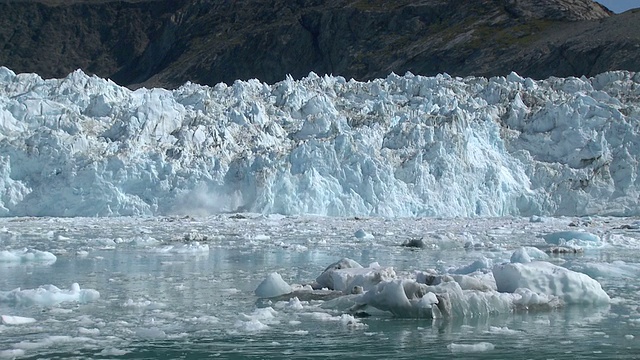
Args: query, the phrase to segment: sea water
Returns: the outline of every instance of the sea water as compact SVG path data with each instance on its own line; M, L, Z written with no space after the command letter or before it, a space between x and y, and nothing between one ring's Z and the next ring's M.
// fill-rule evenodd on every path
M633 218L552 218L537 222L519 218L479 219L377 219L263 216L257 215L221 215L202 218L17 218L0 220L0 251L38 250L55 254L56 262L27 259L0 262L0 314L34 320L27 323L4 322L0 327L0 358L120 358L143 359L172 358L258 358L262 359L303 358L473 358L564 359L582 358L635 359L640 352L640 283L636 282L640 271L640 233ZM597 244L583 244L583 253L551 256L549 262L584 272L597 279L613 301L604 306L570 306L544 311L525 311L464 318L430 319L401 319L380 311L353 318L346 310L328 305L328 299L259 299L253 291L268 274L277 271L288 284L309 284L330 264L346 256L366 266L373 262L393 267L398 276L408 276L417 270L434 269L453 272L480 260L496 264L508 261L513 251L523 245L545 248L544 236L557 231L587 231L603 240ZM3 300L2 294L18 288L22 291L53 285L65 291L73 285L99 292L100 298L87 301L66 301L51 305ZM424 248L402 247L407 240L421 238Z

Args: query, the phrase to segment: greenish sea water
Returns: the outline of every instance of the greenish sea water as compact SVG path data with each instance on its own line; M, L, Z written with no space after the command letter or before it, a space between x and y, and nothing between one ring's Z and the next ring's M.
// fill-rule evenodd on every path
M459 267L483 257L496 262L507 260L513 249L524 244L540 245L538 235L560 227L557 222L528 229L525 218L505 226L504 220L477 220L463 224L444 220L421 224L423 231L434 234L429 248L414 250L399 246L404 235L397 235L408 223L392 223L340 221L255 219L244 222L218 218L194 222L169 223L157 220L30 220L0 223L7 230L0 234L0 250L24 247L57 253L57 262L48 264L22 262L0 264L0 291L37 288L50 283L64 289L77 282L82 289L96 289L101 298L89 303L66 302L53 306L17 304L0 300L0 314L33 318L36 322L22 325L0 324L0 358L51 359L322 359L333 358L356 359L636 359L640 353L640 255L635 247L638 233L614 231L614 224L604 223L592 232L610 230L607 246L587 250L582 254L554 258L554 262L573 268L596 263L619 270L603 271L598 279L613 301L609 306L571 306L548 311L521 311L501 315L450 319L400 319L380 312L349 322L340 321L341 310L323 307L323 300L302 301L300 309L285 302L260 301L252 292L267 274L276 271L289 283L303 284L313 281L327 265L345 256L364 264L376 261L407 276L417 269ZM193 230L208 234L208 250L186 251L167 248ZM377 229L376 240L354 239L354 228ZM468 247L469 238L484 242L483 246Z

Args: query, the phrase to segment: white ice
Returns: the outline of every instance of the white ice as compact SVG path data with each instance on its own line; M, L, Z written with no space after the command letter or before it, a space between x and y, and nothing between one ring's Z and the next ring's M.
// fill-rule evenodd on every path
M478 343L468 344L456 343L452 343L446 346L453 353L461 353L478 352L482 352L494 350L495 346L494 344L487 342L480 342Z
M275 297L293 292L291 286L282 279L281 275L275 272L268 275L263 282L259 284L255 291L256 296L264 298L268 298Z
M492 269L498 291L505 292L514 292L520 288L525 288L540 294L555 296L570 304L606 304L610 302L610 298L597 281L585 274L577 272L543 261L535 261L526 263L514 263L497 265Z
M18 325L31 324L36 322L37 320L33 318L27 317L18 316L6 315L1 315L0 318L0 323L10 325Z
M98 291L91 289L81 289L77 283L73 283L69 290L64 290L52 285L45 285L35 289L27 289L23 290L19 288L9 291L0 291L0 303L5 303L11 305L20 305L25 306L34 305L48 307L67 302L87 303L97 300L100 296Z
M347 309L351 312L366 311L369 307L404 318L482 317L522 310L550 310L561 306L574 304L585 305L608 305L611 300L598 281L584 274L536 258L548 258L545 253L533 247L523 247L516 250L511 257L511 262L494 265L488 274L483 272L484 268L471 265L475 272L442 274L432 270L400 276L390 267L386 268L374 263L365 268L353 260L346 258L328 266L316 280L315 287L342 292L342 296L327 303L327 307L343 311ZM273 297L291 293L291 287L276 273L272 273L255 289L258 297Z
M590 78L553 78L537 81L512 75L492 78L397 75L365 82L312 74L296 82L292 78L270 85L253 80L207 87L189 83L175 90L149 89L130 90L77 70L63 79L44 80L34 74L16 74L2 66L0 74L0 216L74 216L204 214L232 211L343 216L407 216L604 215L640 215L640 157L639 102L640 74L621 71L604 73Z
M317 287L349 293L353 291L355 287L360 287L364 290L368 290L376 286L379 282L395 278L395 273L392 267L383 268L377 263L372 263L366 269L352 259L345 258L338 262L331 265L321 274L316 278Z
M599 247L603 245L601 238L598 236L585 231L561 231L544 235L543 237L546 242L550 244L563 246L578 247L582 248L585 247Z
M38 262L51 264L58 260L56 256L50 252L46 251L41 251L33 249L28 249L24 249L16 250L0 250L0 263L15 263L34 262Z

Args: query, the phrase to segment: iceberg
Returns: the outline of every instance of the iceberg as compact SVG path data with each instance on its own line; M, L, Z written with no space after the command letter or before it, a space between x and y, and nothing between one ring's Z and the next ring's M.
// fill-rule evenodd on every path
M610 298L597 281L585 274L577 272L543 261L533 261L526 263L513 263L497 265L493 268L493 274L495 278L498 291L503 292L514 292L520 288L525 288L538 293L557 297L569 304L606 304L610 303Z
M258 297L265 298L270 298L291 293L293 291L290 285L283 280L280 274L275 272L268 275L259 285L256 289L255 293Z
M596 235L583 231L560 231L544 235L543 238L547 244L566 246L564 245L583 247L599 247L603 245L602 240Z
M0 250L0 264L23 263L31 262L36 263L52 264L56 262L57 258L55 255L50 252L46 251L41 251L32 249L28 249L24 249L16 250Z
M317 277L315 287L338 291L346 293L365 291L373 288L383 281L395 279L396 274L392 267L382 267L377 263L370 264L366 269L352 259L345 258L326 268L321 275Z
M0 318L0 324L17 325L31 324L37 322L37 320L33 318L27 317L17 316L5 315L1 315Z
M0 304L7 304L17 306L28 306L35 305L45 307L49 307L68 302L83 303L87 303L95 301L100 298L99 292L93 289L81 289L77 283L73 283L69 290L63 290L53 285L45 285L35 289L27 289L23 290L19 288L9 291L0 291Z
M439 273L435 270L416 271L413 276L399 276L390 268L385 268L375 263L365 269L353 260L345 258L329 266L317 279L317 285L343 292L339 296L326 302L325 307L360 315L373 309L404 318L484 318L500 314L508 314L517 311L546 311L563 306L608 305L612 301L599 282L585 274L536 259L547 255L536 248L522 247L513 253L512 262L495 265L488 274L479 270L471 274Z
M432 77L392 74L385 78L364 82L312 74L297 81L290 77L271 85L252 80L210 87L187 83L175 90L141 88L134 91L78 70L61 79L43 79L34 74L17 74L2 66L0 80L0 216L60 216L198 215L228 212L400 217L423 216L454 217L461 216L640 215L639 138L640 101L638 95L640 75L625 71L607 72L591 78L553 78L537 81L516 76L485 78L454 78L445 74Z

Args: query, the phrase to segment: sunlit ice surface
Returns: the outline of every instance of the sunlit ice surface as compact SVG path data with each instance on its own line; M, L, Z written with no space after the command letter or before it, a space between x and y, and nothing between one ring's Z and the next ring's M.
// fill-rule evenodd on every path
M640 224L637 218L539 218L411 218L401 219L262 216L255 214L228 214L204 217L95 218L0 218L0 358L303 358L452 358L598 358L633 359L640 353L640 284L636 281L640 272ZM547 262L555 274L560 267L596 279L608 300L596 303L545 302L563 297L535 293L545 306L516 306L512 300L496 304L477 294L503 299L511 295L489 289L471 295L485 302L488 312L468 310L447 314L408 316L357 303L385 283L412 282L428 273L438 277L467 275L492 288L494 268L524 260ZM361 283L365 294L354 291L309 290L326 268L346 257L368 269L375 262L383 271ZM256 296L258 286L276 272L293 293L267 298ZM431 295L423 294L412 303L422 307ZM568 251L556 255L558 245ZM565 283L565 294L575 290Z

